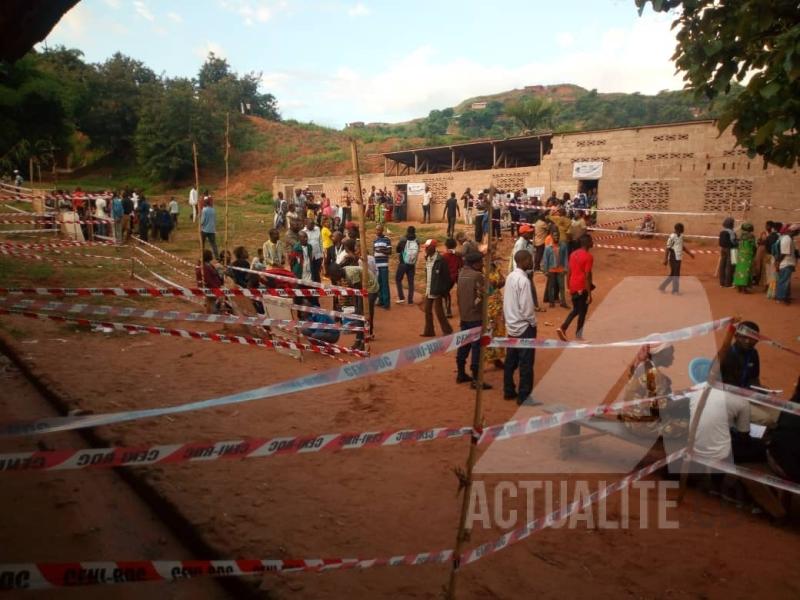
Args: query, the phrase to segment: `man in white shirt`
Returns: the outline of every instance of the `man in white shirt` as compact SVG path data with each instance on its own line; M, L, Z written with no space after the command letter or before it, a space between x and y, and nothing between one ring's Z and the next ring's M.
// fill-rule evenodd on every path
M175 197L173 195L168 205L168 207L172 223L172 227L173 231L177 229L178 223L179 210L179 205Z
M324 255L322 247L321 236L321 230L316 225L314 219L307 219L305 230L308 240L308 244L312 247L311 268L312 280L316 282L321 282L321 272L322 260Z
M732 461L732 441L731 428L744 435L749 435L751 410L748 399L734 394L715 389L711 389L708 395L707 401L699 420L695 437L694 453L697 457L710 460L725 461ZM693 422L702 392L694 393L690 401L690 423Z
M519 236L515 242L511 255L511 263L509 266L511 271L516 266L514 258L519 250L524 250L530 253L533 260L535 260L535 248L532 242L534 234L534 228L527 224L519 226ZM540 309L538 299L535 283L533 279L533 273L532 270L529 276L531 283L531 289L534 307L537 312L544 312L544 309Z
M530 280L527 271L532 270L533 260L531 253L527 250L519 250L513 257L516 266L506 280L503 299L503 310L508 338L535 339L537 332L535 312ZM541 403L534 400L532 395L535 348L508 347L504 368L504 398L508 400L517 400L518 405L533 406ZM514 381L514 373L519 367L519 386L516 392Z
M102 222L94 224L96 234L102 236L107 236L108 232L106 219L109 217L106 212L107 202L104 196L100 195L95 198L95 216L97 221L102 221Z
M189 204L191 208L192 214L191 212L192 223L196 222L197 216L198 194L197 189L193 186L190 191L189 196Z
M423 212L423 223L430 223L431 208L432 198L432 193L427 185L426 185L422 204Z
M776 301L781 302L787 305L791 304L791 281L792 275L796 268L797 258L796 260L794 241L792 238L798 234L798 229L790 225L785 225L781 231L781 235L778 241L779 247L779 255L775 262L778 272L777 272L775 296Z

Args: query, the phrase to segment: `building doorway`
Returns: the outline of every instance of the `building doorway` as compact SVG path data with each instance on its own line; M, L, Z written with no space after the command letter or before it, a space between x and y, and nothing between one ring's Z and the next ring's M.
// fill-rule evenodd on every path
M396 204L394 212L394 221L397 222L405 221L407 218L408 205L407 184L398 184L394 186L395 188L395 200Z
M599 179L588 179L586 180L578 180L578 193L584 193L588 196L590 196L590 193L593 189L597 196L599 184Z

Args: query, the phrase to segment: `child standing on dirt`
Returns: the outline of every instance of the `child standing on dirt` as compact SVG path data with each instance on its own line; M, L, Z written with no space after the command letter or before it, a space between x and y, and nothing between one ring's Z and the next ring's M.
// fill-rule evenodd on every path
M659 285L659 291L664 292L669 284L672 283L672 294L679 295L679 282L682 260L682 256L684 252L693 259L695 258L694 254L685 246L683 235L684 231L684 227L682 223L676 223L674 227L674 233L671 234L667 241L663 265L670 265L670 272L666 279Z

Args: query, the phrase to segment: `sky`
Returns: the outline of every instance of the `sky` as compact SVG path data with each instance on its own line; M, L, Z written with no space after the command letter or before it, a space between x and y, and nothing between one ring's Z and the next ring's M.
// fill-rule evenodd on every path
M142 61L157 73L167 76L195 76L209 51L226 58L235 72L262 72L262 91L276 95L282 116L339 128L350 122L396 122L426 116L430 110L450 107L470 97L534 85L572 83L602 92L637 92L652 94L665 89L680 89L683 83L670 58L676 45L669 15L655 14L648 8L641 18L632 0L489 1L406 0L81 0L54 28L44 43L80 48L89 62L101 62L117 51Z

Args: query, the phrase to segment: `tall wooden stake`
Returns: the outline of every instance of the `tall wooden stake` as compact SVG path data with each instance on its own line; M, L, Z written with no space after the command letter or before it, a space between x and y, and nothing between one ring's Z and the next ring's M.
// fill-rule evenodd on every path
M200 269L201 287L205 287L204 271L203 252L204 248L202 234L201 216L202 209L199 184L199 173L197 155L196 144L193 139L192 145L195 179L195 189L197 190L198 200L197 210L198 238L200 245Z
M226 114L225 150L224 158L225 160L225 212L224 217L225 221L224 226L224 242L225 256L227 261L228 249L229 215L228 208L229 161L229 151L230 147L229 142L229 111Z
M469 539L469 531L466 524L473 481L473 470L477 455L477 446L478 438L473 435L471 439L468 455L463 475L459 485L464 487L457 536L454 549L453 561L446 593L447 599L454 600L455 596L457 572L460 566L460 558L464 545ZM481 337L489 335L489 321L488 304L490 284L489 279L493 262L493 240L492 235L493 225L492 220L495 189L492 185L489 196L489 206L483 219L489 219L487 239L487 250L484 265L484 286L483 293ZM479 431L482 427L483 421L482 406L482 394L483 390L486 354L486 348L482 342L479 346L479 359L477 375L475 382L476 390L473 417L473 431Z
M360 235L360 247L363 264L361 271L362 281L362 289L366 290L368 283L368 259L366 237L366 223L364 203L360 173L357 144L356 139L351 139L351 149L357 196L357 202L359 207ZM371 317L368 297L363 297L364 315L369 324ZM365 336L365 350L369 352L369 345L368 336ZM370 329L370 335L373 333Z

